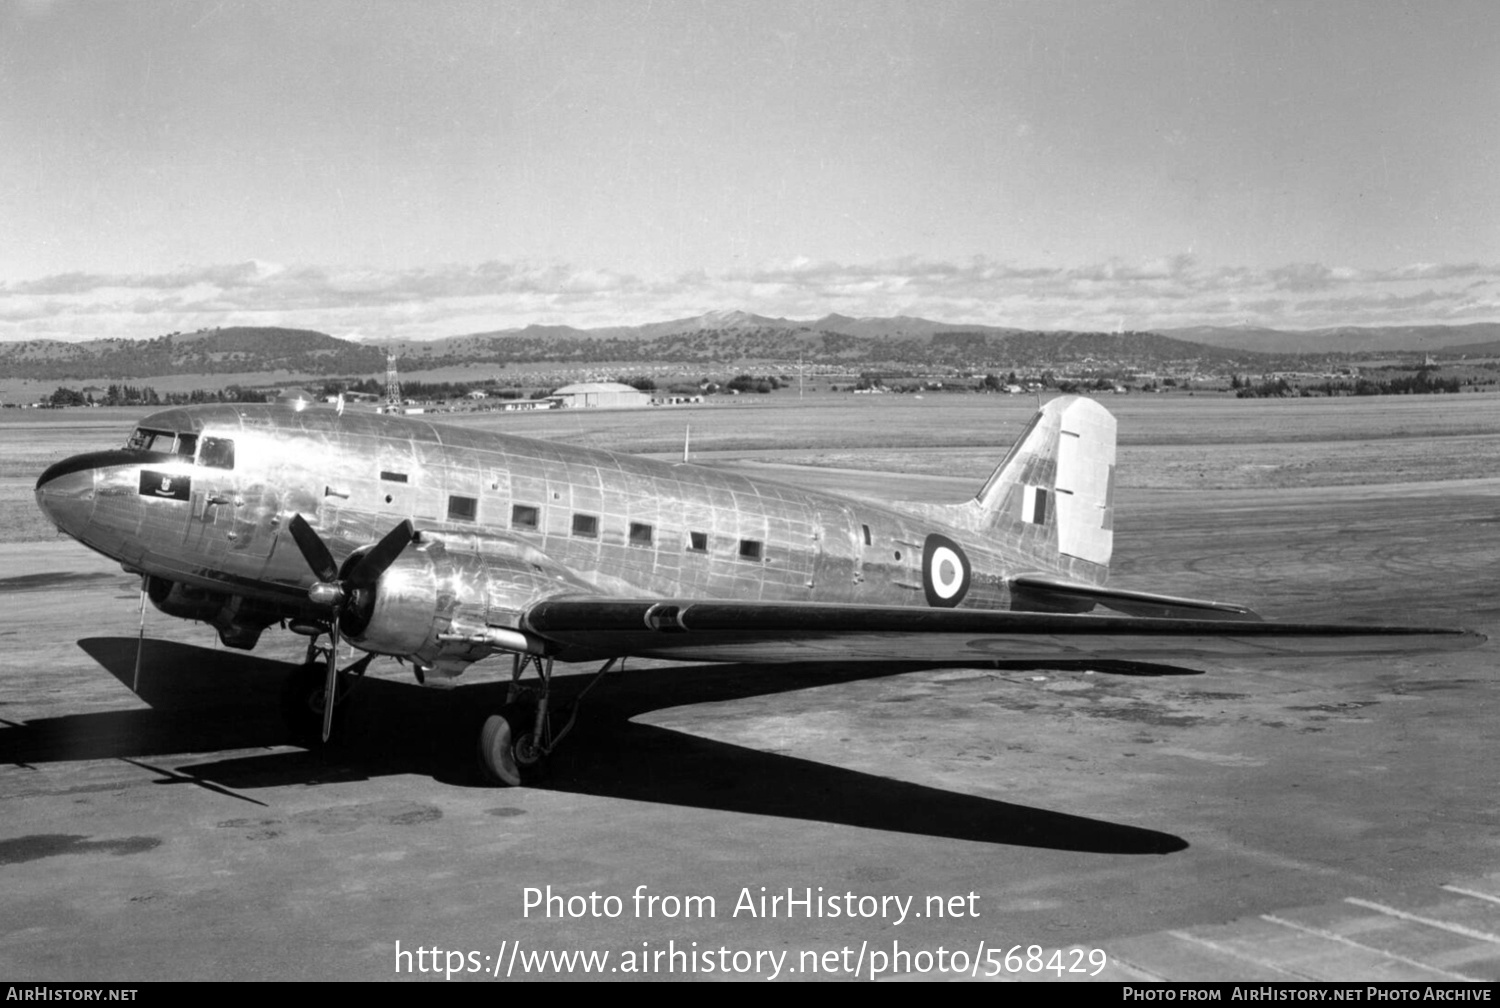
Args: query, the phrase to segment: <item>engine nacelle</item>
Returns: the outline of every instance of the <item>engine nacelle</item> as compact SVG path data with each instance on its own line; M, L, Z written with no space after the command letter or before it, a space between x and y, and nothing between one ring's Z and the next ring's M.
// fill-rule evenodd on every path
M565 592L592 591L592 587L530 546L499 537L422 532L418 544L409 548L383 572L373 589L359 592L345 611L341 626L346 638L367 651L407 658L426 666L440 660L475 661L501 648L521 650L524 642L513 630L522 610L540 599Z
M230 596L183 584L155 576L148 576L147 581L147 596L157 609L169 615L190 620L210 622L219 614L230 600Z
M264 628L281 618L281 612L273 606L248 600L243 597L215 592L152 575L147 577L147 595L157 609L171 616L207 623L215 627L225 646L246 650L254 648Z

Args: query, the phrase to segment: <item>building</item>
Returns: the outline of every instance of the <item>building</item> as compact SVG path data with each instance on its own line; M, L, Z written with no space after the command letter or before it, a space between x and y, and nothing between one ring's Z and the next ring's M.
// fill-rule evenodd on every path
M600 407L607 408L632 408L650 406L651 394L620 383L606 382L590 382L570 385L558 389L547 398L555 401L560 408Z
M319 400L304 389L299 387L292 387L281 390L275 401L282 404L291 406L295 411L301 411Z

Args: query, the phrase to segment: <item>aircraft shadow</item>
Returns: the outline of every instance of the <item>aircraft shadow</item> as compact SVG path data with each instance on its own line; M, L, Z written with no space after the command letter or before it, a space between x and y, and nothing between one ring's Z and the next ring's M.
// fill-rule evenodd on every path
M1139 677L1198 676L1205 675L1202 670L1157 663L1137 661L1068 659L1062 660L1019 662L996 661L991 664L999 670L1024 671L1051 670L1078 673L1087 671L1117 675Z
M1187 848L1186 840L1171 834L974 796L722 742L631 720L662 708L770 695L929 668L933 665L817 665L784 666L718 665L630 669L608 673L581 705L577 725L533 787L635 801L780 817L995 844L1111 854L1167 854ZM292 745L280 698L293 666L244 654L162 641L146 642L139 693L152 710L63 716L0 730L0 762L29 763L91 758L121 758L156 771L144 758L175 753ZM363 779L392 774L424 774L452 784L479 784L474 744L482 718L505 701L505 682L479 682L443 693L388 679L366 678L336 729L335 744L320 752L278 752L219 760L162 771L170 782L191 781L216 791ZM136 643L133 638L90 638L79 645L127 687L132 679ZM553 695L563 707L591 676L558 676ZM1192 670L1171 670L1145 674L1184 674Z

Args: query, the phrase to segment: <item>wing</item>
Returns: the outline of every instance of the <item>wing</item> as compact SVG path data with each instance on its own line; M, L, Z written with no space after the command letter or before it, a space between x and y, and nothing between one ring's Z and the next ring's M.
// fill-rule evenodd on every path
M803 661L933 661L1103 659L1159 661L1165 660L1392 654L1464 649L1484 643L1485 636L1468 631L1414 627L1285 623L1248 618L1190 619L808 603L671 600L563 597L535 603L523 614L522 628L558 647L558 659L576 661L625 655L671 659L770 662Z
M1132 616L1197 620L1261 620L1260 615L1241 605L1115 589L1068 580L1045 574L1024 574L1011 579L1012 609L1040 612L1087 612L1099 606Z
M632 656L685 660L773 662L810 661L897 661L950 662L1091 659L1150 661L1417 653L1475 647L1486 639L1472 632L1421 627L1287 623L1263 620L1244 607L1104 588L1042 574L1024 575L1015 580L1015 611L815 603L645 598L608 594L615 585L588 580L513 536L425 529L370 585L353 594L340 623L347 638L365 650L407 657L450 678L472 662L498 650L546 653L566 662ZM1102 607L1125 615L1096 615L1079 611Z

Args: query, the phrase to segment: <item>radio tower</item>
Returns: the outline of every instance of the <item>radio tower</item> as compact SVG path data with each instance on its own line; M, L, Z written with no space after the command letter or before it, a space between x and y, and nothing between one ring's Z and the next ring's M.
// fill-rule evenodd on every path
M383 412L389 414L400 414L403 408L400 385L397 370L397 359L394 349L388 347L387 358L386 387L386 398Z

